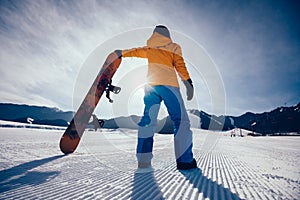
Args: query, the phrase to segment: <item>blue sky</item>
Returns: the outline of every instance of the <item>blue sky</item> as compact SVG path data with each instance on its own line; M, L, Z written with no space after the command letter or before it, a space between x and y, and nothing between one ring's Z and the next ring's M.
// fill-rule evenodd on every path
M128 48L144 45L152 30L158 24L164 24L170 28L174 41L180 43L182 36L200 47L212 61L217 77L206 77L202 70L210 70L208 64L188 62L197 56L191 50L191 46L183 44L183 54L187 59L187 66L190 71L196 70L200 74L190 73L196 88L196 97L193 103L187 103L187 108L195 108L217 114L240 115L247 111L256 112L264 112L285 104L292 105L300 102L300 62L299 58L300 52L300 9L298 1L248 1L244 0L232 1L173 1L169 0L163 1L156 0L152 1L125 0L99 1L91 0L81 1L77 0L59 1L44 0L38 1L12 1L0 0L0 81L0 102L8 102L57 107L64 110L74 110L89 86L98 72L97 68L88 68L87 63L92 54L96 51L99 59L93 61L93 65L101 67L107 53L117 48ZM113 106L101 100L96 112L97 116L110 117L128 114L141 114L143 109L142 98L142 88L139 84L135 87L126 84L123 77L137 77L142 75L146 62L135 59L124 59L120 68L120 72L116 76L116 82L120 83L127 94L127 102L122 102L122 98L114 96L116 104ZM211 89L214 78L222 85L220 97L217 90ZM221 101L223 109L213 109L215 103ZM123 113L117 110L125 105L127 111ZM161 115L165 114L163 110Z

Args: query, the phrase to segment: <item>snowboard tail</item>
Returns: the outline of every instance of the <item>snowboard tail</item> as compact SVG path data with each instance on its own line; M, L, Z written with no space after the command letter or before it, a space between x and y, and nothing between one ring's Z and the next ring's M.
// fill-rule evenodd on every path
M78 145L88 123L90 118L102 95L107 89L107 84L111 84L111 80L113 76L117 70L121 62L121 58L118 58L117 53L112 53L108 55L108 56L89 91L83 101L66 130L61 138L60 143L60 148L62 152L66 154L73 153L76 149Z

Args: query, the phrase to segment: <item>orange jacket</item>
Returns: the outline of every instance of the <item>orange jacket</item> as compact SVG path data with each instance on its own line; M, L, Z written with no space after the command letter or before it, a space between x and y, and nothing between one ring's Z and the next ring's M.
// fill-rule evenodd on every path
M122 50L122 57L131 57L148 58L148 75L147 73L148 81L149 85L167 85L171 86L180 87L179 86L176 74L176 71L182 80L188 80L190 77L185 64L182 54L181 48L177 43L173 43L171 39L160 34L155 31L147 41L147 46L125 50Z

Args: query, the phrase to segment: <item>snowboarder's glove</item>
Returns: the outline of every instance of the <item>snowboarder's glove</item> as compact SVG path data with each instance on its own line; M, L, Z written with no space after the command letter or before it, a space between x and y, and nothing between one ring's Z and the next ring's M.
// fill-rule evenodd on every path
M114 52L117 54L118 58L121 58L122 56L122 51L120 50L115 50Z
M191 79L187 79L189 80L184 80L183 82L186 88L187 94L187 100L189 101L193 98L194 92L193 84Z

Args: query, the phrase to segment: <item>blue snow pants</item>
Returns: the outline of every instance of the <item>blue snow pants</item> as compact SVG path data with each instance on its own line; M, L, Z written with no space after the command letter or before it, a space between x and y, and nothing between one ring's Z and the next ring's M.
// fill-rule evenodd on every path
M136 153L138 162L146 163L150 162L153 156L152 152L153 148L153 136L156 131L157 127L157 120L158 114L160 107L161 102L163 101L167 109L169 115L173 123L174 127L174 146L176 161L185 163L192 162L193 158L192 147L192 132L190 129L190 122L187 113L179 88L170 86L147 86L145 89L144 103L145 105L143 117L139 123L138 136L138 140Z

